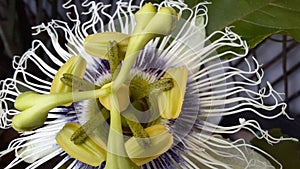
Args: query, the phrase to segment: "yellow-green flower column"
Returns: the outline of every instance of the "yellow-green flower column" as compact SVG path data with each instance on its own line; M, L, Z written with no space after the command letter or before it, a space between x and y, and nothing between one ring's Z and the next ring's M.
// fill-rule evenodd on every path
M118 101L119 99L116 94L120 87L128 80L130 71L139 53L146 44L151 40L156 37L163 36L170 34L177 22L177 18L175 10L171 8L166 7L162 8L157 12L155 7L150 3L148 3L141 8L135 15L136 19L136 25L133 33L129 41L126 53L123 64L119 73L115 80L112 82L111 95L111 123L108 141L108 145L107 160L105 168L107 169L132 168L137 167L127 156L124 144L124 140L122 132L120 109ZM160 27L162 23L164 23L164 27Z

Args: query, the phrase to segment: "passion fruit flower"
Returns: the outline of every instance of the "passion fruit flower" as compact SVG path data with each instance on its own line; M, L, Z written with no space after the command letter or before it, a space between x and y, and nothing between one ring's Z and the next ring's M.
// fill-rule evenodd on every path
M54 167L68 166L72 168L79 168L93 166L100 168L252 168L274 168L263 156L259 155L256 151L268 156L276 162L276 160L258 148L248 144L242 139L231 141L223 138L218 134L231 134L243 129L250 131L258 138L266 139L271 144L288 138L275 138L260 128L258 121L240 119L240 125L228 127L218 125L222 116L237 114L247 110L258 115L262 118L272 119L285 114L285 103L279 103L280 95L269 86L257 92L248 89L261 83L262 75L256 59L244 60L249 70L242 70L230 66L230 62L243 58L248 53L248 47L242 39L228 28L224 32L219 31L205 37L205 28L208 23L206 2L200 3L191 9L181 1L164 1L158 4L135 5L131 2L117 2L115 12L111 15L104 11L111 6L87 1L82 4L84 12L78 13L76 6L69 1L63 7L73 11L73 17L68 13L69 18L74 24L71 29L66 22L56 20L34 27L36 34L48 33L55 51L51 51L39 40L34 40L31 48L22 56L15 56L13 65L15 72L13 77L1 81L1 128L6 129L12 127L21 133L20 137L11 141L7 149L0 152L0 158L14 151L15 159L5 168L11 168L23 161L30 163L28 168L35 168L57 156L61 156L61 161ZM282 106L282 111L269 116L260 113L251 107L274 111L277 106ZM263 99L274 99L274 105L263 105ZM243 81L229 81L233 77L238 77ZM60 39L64 37L67 43L61 46ZM104 25L103 15L110 20ZM230 56L230 59L220 60L223 56ZM249 76L257 76L257 81L252 80ZM244 51L236 54L235 48ZM220 38L210 43L212 37ZM34 72L30 71L32 66L36 66ZM83 23L80 15L86 19ZM255 64L255 69L250 68ZM63 36L58 35L63 32Z

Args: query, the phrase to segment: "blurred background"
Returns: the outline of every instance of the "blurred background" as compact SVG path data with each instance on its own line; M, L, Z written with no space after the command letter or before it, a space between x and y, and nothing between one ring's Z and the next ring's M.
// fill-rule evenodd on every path
M249 52L249 57L255 57L262 66L264 73L264 79L260 87L266 86L267 81L271 83L275 90L283 94L282 98L287 104L287 111L290 116L296 119L290 122L287 118L283 116L271 121L267 120L259 120L264 129L281 128L283 132L289 135L300 139L300 134L299 130L300 126L300 55L300 43L295 41L293 38L283 35L272 35ZM37 37L33 37L31 27L37 25L51 21L51 19L59 19L67 22L66 10L62 8L63 0L0 0L0 80L13 76L12 62L15 55L20 56L30 48L32 40ZM0 150L5 149L12 138L18 137L18 134L11 130L0 130ZM221 124L225 126L235 124L240 116L233 115L222 119ZM0 169L9 163L5 161L10 161L14 156L9 156L4 159L0 160ZM245 66L243 60L234 62L231 66L241 67ZM246 112L242 115L248 119L253 118L258 119L252 114ZM38 37L45 42L48 42L48 37L43 34ZM84 1L78 0L73 1L78 7L80 12L80 4ZM104 2L113 4L116 2L108 0ZM106 9L113 11L114 7Z

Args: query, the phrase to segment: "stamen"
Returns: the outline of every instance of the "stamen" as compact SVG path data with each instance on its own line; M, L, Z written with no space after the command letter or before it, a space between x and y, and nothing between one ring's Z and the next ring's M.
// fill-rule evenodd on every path
M128 112L127 114L126 112L126 121L130 128L132 132L134 137L139 138L138 140L137 138L138 143L144 148L148 148L150 146L151 142L151 141L147 132L146 132L141 124L134 114L132 112Z
M146 89L151 90L156 90L154 89L158 90L167 91L171 89L172 89L173 85L174 87L173 79L171 78L164 78L166 79L161 79L155 82L148 85Z
M167 91L173 88L174 85L173 80L172 78L164 78L152 83L147 85L144 87L140 89L137 89L137 95L133 98L136 98L138 100L143 98L149 96L152 92L161 90L162 91Z
M116 41L109 41L108 46L108 56L110 67L111 72L112 76L112 79L115 79L117 76L120 70L120 64L121 58L119 56L119 49L118 45Z
M124 59L125 53L127 52L127 48L129 41L130 37L129 35L118 32L102 32L100 33L92 34L86 37L84 41L84 48L87 53L95 57L101 58L102 59L109 60L108 51L112 48L107 48L107 43L108 45L111 41L115 41L118 45L119 58Z
M164 118L170 119L174 119L178 117L179 116L181 111L185 93L188 76L188 72L186 68L184 67L177 67L168 69L163 78L172 78L174 81L174 86L171 90L164 92L165 95L167 99L166 109L161 110L161 116ZM164 107L164 102L160 103L161 107Z
M80 128L80 125L76 123L70 122L65 124L65 125L56 136L56 140L60 147L66 151L70 156L87 164L94 166L99 166L105 159L106 155L106 151L99 145L91 139L89 137L83 144L79 145L76 145L69 139L74 132Z
M174 86L173 81L173 79L169 78L164 78L150 84L144 84L139 81L140 82L135 83L136 79L133 80L130 86L132 87L133 85L134 89L134 96L132 96L133 101L132 104L134 107L143 109L141 104L145 102L145 104L148 104L146 109L148 109L150 102L146 103L147 102L146 100L142 101L142 99L146 97L150 97L151 93L155 92L156 91L165 91L170 90ZM141 146L145 148L149 147L151 143L149 137L147 133L144 129L142 125L132 111L135 111L130 109L131 110L127 110L122 114L126 116L126 121L129 126L134 137L139 138L145 138L143 139L138 139L138 143L142 145ZM159 118L152 123L150 124L157 124L157 122L161 120ZM153 125L147 124L148 127L152 126ZM145 87L140 87L143 86Z
M132 161L136 164L140 166L149 162L156 158L162 154L169 150L169 149L173 143L173 137L168 131L164 125L155 125L145 129L149 136L150 136L151 142L152 144L148 147L144 148L146 147L141 148L140 144L138 144L140 138L131 137L125 144L126 150L128 155Z
M82 57L78 56L72 56L71 58L66 61L66 63L61 66L57 72L54 77L51 85L50 94L59 93L64 93L73 91L73 89L71 87L64 85L60 79L64 73L68 73L73 74L82 78L84 76L86 68L86 62ZM65 106L69 106L73 103L71 101L70 103L66 103Z
M75 75L67 73L65 73L62 75L64 76L59 79L66 85L73 88L74 89L86 90L97 89L101 88L101 86L96 85L85 80Z
M108 118L109 116L109 111L103 107L100 112L101 112L101 115L96 115L91 118L78 129L73 133L70 139L70 140L74 142L74 144L79 145L85 142L85 141L88 137L88 135L92 133L96 128L102 125L103 125ZM106 138L100 138L105 140L103 141L106 142Z

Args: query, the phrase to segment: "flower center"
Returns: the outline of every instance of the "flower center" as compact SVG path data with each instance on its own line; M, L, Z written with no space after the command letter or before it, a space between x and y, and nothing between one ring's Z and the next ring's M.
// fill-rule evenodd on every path
M161 119L159 109L154 107L158 107L158 103L154 103L151 97L158 95L162 92L170 90L174 86L172 78L167 78L161 79L154 81L150 79L157 79L157 77L154 77L146 72L141 71L136 73L131 79L128 90L120 87L119 98L119 102L122 106L122 129L124 135L130 137L134 136L140 138L147 138L148 134L143 129L160 123ZM89 118L72 136L71 140L76 144L80 144L84 142L88 135L92 134L94 130L99 130L103 131L103 123L106 123L109 127L110 119L109 112L111 106L109 102L109 97L101 97L103 98L88 101L84 108L85 112L81 113L85 116L89 116ZM87 86L91 87L92 85L88 82L75 76L67 74L64 79L64 83L74 86L80 87L80 90L84 90L83 86ZM111 86L111 81L106 81L103 86L98 86L94 85L93 86L97 88L102 87ZM94 110L98 110L100 112L95 113ZM127 97L127 93L129 93L129 97ZM103 132L108 134L108 131ZM106 130L110 129L106 127ZM130 102L129 104L126 102Z

